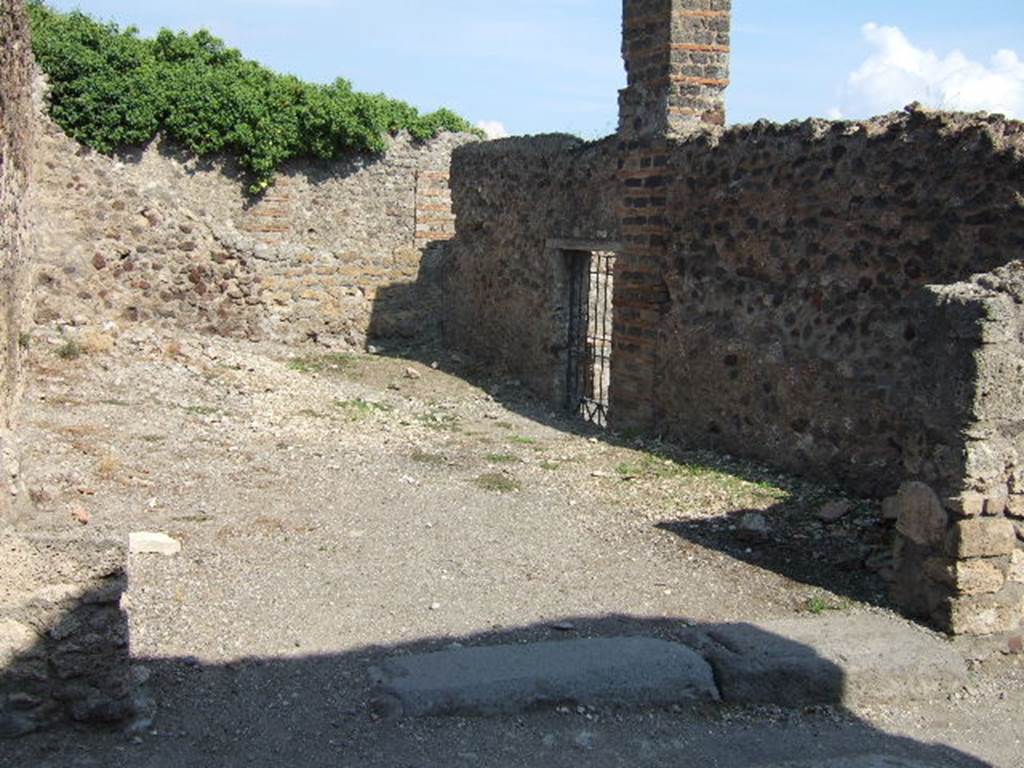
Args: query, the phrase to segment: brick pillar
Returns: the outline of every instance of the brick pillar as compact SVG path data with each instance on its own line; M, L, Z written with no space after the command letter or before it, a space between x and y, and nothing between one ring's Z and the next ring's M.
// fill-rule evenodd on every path
M670 252L671 226L667 193L674 180L671 148L673 139L683 138L725 123L724 93L727 83L731 0L625 0L623 16L623 52L629 83L620 96L620 173L621 191L620 224L623 247L616 264L610 417L613 428L649 431L660 427L655 389L659 338L670 297L662 274Z
M623 23L623 53L628 79L627 88L620 93L620 135L637 137L661 137L684 136L712 125L725 125L724 91L728 87L731 0L624 0Z

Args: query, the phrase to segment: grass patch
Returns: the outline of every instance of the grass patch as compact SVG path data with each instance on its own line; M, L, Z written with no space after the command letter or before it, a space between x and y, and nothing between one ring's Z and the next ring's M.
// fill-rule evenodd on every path
M535 446L539 444L539 441L530 437L515 435L509 439L514 444L528 446Z
M106 399L99 402L104 405L118 407L128 407L131 405L128 402L116 399Z
M561 465L557 462L546 460L540 463L540 468L546 471L555 471L560 469Z
M485 454L485 458L488 462L496 464L512 464L519 463L519 458L511 454L496 453Z
M185 406L185 412L190 415L204 417L215 415L221 413L220 409L213 407L198 405Z
M688 468L673 461L654 454L644 454L637 462L623 462L615 468L616 473L624 479L668 478L675 477L685 473Z
M330 353L326 354L310 355L291 359L287 364L288 369L305 374L315 374L328 373L339 374L351 371L357 361L357 357L353 355L344 353Z
M841 600L836 600L817 595L808 598L804 603L802 607L803 611L816 616L819 616L829 612L841 611L848 607L848 603Z
M476 478L475 483L481 489L492 492L501 493L511 493L520 491L522 486L516 479L500 473L487 473Z
M57 348L55 353L61 360L74 360L82 356L84 350L75 340L69 339L64 344Z
M416 462L433 466L444 466L448 463L447 459L444 455L428 452L421 449L415 449L410 458Z
M166 441L166 437L162 435L150 434L139 436L139 438L141 441L146 443L153 444L161 443Z
M793 489L788 487L785 480L764 470L723 457L701 454L685 460L678 460L665 453L651 452L642 455L635 460L621 463L614 470L624 480L676 479L715 485L730 493L749 495L765 499L779 501L791 498Z
M456 432L460 431L459 419L456 415L435 411L429 413L420 415L417 419L422 425L434 430L441 431Z
M348 400L335 400L333 404L337 408L341 410L350 420L356 421L366 419L376 414L383 413L390 411L391 407L378 403L368 401L362 398L355 398Z
M28 351L31 347L32 336L28 333L23 332L18 335L18 346L23 350Z

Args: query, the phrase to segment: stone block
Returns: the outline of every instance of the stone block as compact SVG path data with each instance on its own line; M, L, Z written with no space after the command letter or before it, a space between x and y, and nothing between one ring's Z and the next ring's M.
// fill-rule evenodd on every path
M1010 517L1018 519L1024 519L1024 495L1020 494L1014 494L1009 496L1007 502L1007 508L1006 512Z
M156 554L171 557L181 552L181 543L163 533L143 532L129 533L129 553L134 554Z
M945 503L946 508L957 516L966 517L976 517L982 515L985 509L985 498L982 494L969 492L948 498Z
M1005 488L1000 491L990 493L986 496L984 514L988 516L998 517L1004 515L1008 506L1008 495Z
M949 532L946 542L946 550L949 555L958 559L965 559L981 557L1003 557L1011 555L1016 547L1016 536L1013 524L1005 518L979 518L959 521Z
M888 522L896 522L899 517L899 509L898 496L892 496L885 499L882 503L881 509L882 519Z
M376 707L396 716L483 715L512 714L570 701L578 703L653 706L717 701L719 697L711 668L703 658L685 645L648 638L589 639L521 645L466 648L394 658L370 674L380 689Z
M949 629L953 634L979 636L1010 632L1020 628L1024 619L1024 585L1009 585L998 594L982 596L964 596L951 601L949 617Z
M724 702L745 705L768 704L791 707L831 704L856 705L926 700L961 687L967 678L964 660L939 637L907 622L883 616L864 614L767 621L759 624L714 625L706 629L696 628L691 639L710 661Z
M1008 581L1015 584L1024 584L1024 550L1018 548L1011 556L1008 577Z
M6 669L16 661L37 654L41 638L31 627L10 619L1 619L0 624L0 670Z
M898 508L897 531L917 544L924 546L940 546L946 534L949 517L938 497L930 487L923 483L914 481L904 483L898 492L896 504Z
M961 595L975 595L994 594L1000 591L1006 583L1008 569L1000 559L975 559L956 563L954 570L954 586Z
M937 583L952 586L955 582L955 575L956 561L952 559L944 557L929 557L922 562L921 569L921 574L928 579Z

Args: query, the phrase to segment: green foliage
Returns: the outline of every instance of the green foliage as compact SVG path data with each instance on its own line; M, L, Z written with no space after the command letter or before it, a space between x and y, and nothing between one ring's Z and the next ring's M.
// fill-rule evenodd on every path
M519 459L515 455L500 453L490 453L485 456L485 459L489 462L495 464L508 464L519 463Z
M83 351L80 345L75 340L68 340L56 350L55 354L60 358L64 360L74 360L78 358L82 355Z
M334 374L349 371L357 364L357 359L354 355L342 353L325 353L294 358L288 361L287 367L291 370L306 374Z
M427 140L446 130L481 133L459 116L445 108L422 116L410 105L384 96L353 91L351 84L342 78L329 85L306 83L293 76L279 74L247 59L205 30L192 34L162 30L155 39L140 38L136 28L100 23L79 12L59 13L34 0L29 5L35 56L51 82L51 116L71 137L100 152L109 153L123 147L148 143L160 132L199 156L225 152L236 157L253 178L252 193L268 188L283 161L299 157L334 159L354 151L380 152L386 147L387 137L405 129L415 140Z
M516 479L499 473L487 473L478 477L475 482L478 487L485 490L497 493L512 493L520 491L522 486Z

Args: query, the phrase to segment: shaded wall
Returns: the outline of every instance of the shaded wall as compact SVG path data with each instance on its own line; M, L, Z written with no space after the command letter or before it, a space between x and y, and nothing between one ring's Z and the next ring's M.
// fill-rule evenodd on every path
M545 136L487 142L458 149L452 159L452 194L457 223L447 282L445 341L496 369L513 373L541 397L559 399L565 375L564 362L568 339L568 278L564 253L566 247L612 244L618 239L617 144L614 139L589 144L569 136Z
M109 542L88 542L76 537L59 539L17 534L0 526L0 545L3 551L3 585L0 589L0 741L62 722L115 724L135 714L139 703L130 668L128 622L120 602L126 586L124 547Z

